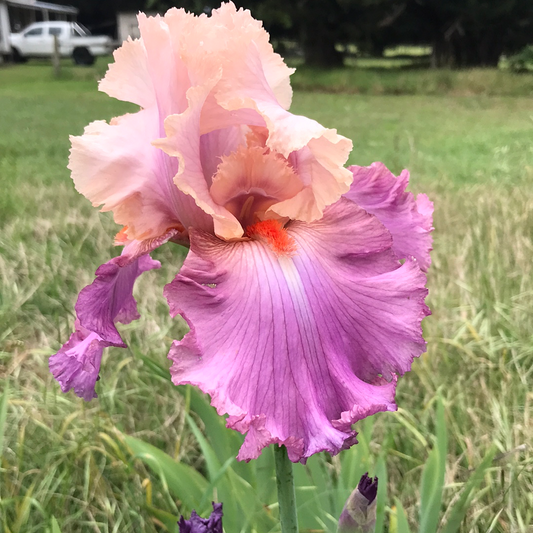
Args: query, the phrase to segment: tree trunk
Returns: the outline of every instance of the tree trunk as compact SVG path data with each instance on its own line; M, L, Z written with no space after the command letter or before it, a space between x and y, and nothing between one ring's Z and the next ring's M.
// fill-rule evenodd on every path
M454 52L452 43L441 34L438 34L433 43L431 59L431 68L451 68L455 66L456 62L456 58Z
M307 16L301 23L301 43L303 48L306 65L323 68L331 68L343 66L343 54L336 50L335 46L339 37L338 32L338 26L320 17L315 17Z
M499 59L503 51L503 41L499 32L489 33L482 35L475 34L474 32L468 32L463 35L456 34L447 40L444 35L439 35L434 41L431 60L431 66L435 68L453 68L484 67L494 67L498 65Z

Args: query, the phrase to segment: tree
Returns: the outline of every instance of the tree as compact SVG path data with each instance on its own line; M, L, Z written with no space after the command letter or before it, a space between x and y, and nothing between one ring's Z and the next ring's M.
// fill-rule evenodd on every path
M434 66L454 66L458 67L479 66L496 66L502 53L514 53L532 40L533 24L533 2L529 0L501 0L497 2L489 0L410 0L398 24L407 24L409 19L419 21L417 25L421 37L434 47L432 61Z

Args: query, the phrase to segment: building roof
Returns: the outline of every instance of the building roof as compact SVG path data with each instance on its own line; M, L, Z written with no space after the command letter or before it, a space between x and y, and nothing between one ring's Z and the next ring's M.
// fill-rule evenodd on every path
M79 10L72 6L67 6L44 2L37 0L7 0L7 3L11 5L33 9L45 10L54 12L63 13L77 14Z

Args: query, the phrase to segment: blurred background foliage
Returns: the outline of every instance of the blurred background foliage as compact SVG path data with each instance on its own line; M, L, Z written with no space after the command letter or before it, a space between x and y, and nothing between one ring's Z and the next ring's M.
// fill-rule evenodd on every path
M387 48L405 44L431 46L430 64L435 67L496 66L502 54L509 56L518 53L533 40L533 1L525 0L301 0L290 2L283 0L235 0L236 5L250 9L255 17L262 20L283 56L286 41L297 42L307 65L325 68L341 66L344 58L354 46L359 55L381 56ZM74 5L80 9L79 20L94 31L114 33L117 11L132 11L163 12L173 6L182 7L196 13L209 12L219 4L208 1L194 0L171 1L167 0L110 0L106 1L82 0L59 0L59 3Z

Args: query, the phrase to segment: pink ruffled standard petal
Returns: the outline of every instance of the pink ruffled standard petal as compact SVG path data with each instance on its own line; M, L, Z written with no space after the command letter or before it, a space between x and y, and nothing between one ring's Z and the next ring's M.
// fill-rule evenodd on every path
M192 198L179 191L172 180L178 171L178 160L170 157L150 144L160 136L159 112L156 106L112 120L110 124L97 120L86 127L84 135L71 138L72 145L69 166L77 191L84 195L96 206L102 205L102 211L113 211L115 222L127 227L129 238L138 240L156 238L172 227L193 225L210 231L212 220L196 206Z
M215 234L227 240L242 237L243 229L230 211L218 203L209 188L214 168L212 161L228 155L227 145L213 148L221 151L206 158L200 139L208 135L219 136L218 132L228 133L233 128L241 129L258 127L265 130L264 148L287 159L298 173L299 185L291 197L279 199L270 206L271 212L280 219L286 217L309 222L320 218L325 208L339 199L348 190L353 176L344 166L353 144L334 130L325 128L315 121L286 111L291 99L289 76L292 72L274 52L261 23L253 19L248 10L238 10L229 2L213 12L211 18L188 19L189 25L184 26L181 12L171 10L164 18L189 75L192 85L187 91L188 107L184 112L169 115L165 120L166 137L158 140L155 145L180 162L179 170L174 179L177 188L194 199L197 205L213 218ZM241 149L247 146L241 138Z
M412 360L425 350L420 324L429 311L425 305L425 276L412 260L401 266L391 249L392 237L378 220L345 198L327 209L322 219L312 223L292 222L285 229L251 229L252 240L226 243L204 232L191 232L191 250L180 273L165 291L173 315L182 314L192 328L182 341L174 343L168 356L173 362L171 373L175 384L192 383L210 394L219 414L229 413L228 426L248 434L237 458L247 460L258 457L263 447L273 443L286 444L292 461L302 461L321 450L336 453L355 442L354 422L379 411L394 410L395 375L409 370ZM295 246L278 246L284 238Z
M377 216L393 236L393 249L399 258L414 257L422 270L427 271L431 263L430 252L432 248L432 224L433 204L425 194L419 194L416 198L412 193L405 190L409 182L409 173L406 169L397 177L392 174L383 163L376 162L367 167L352 166L348 169L353 173L354 179L350 191L344 195L362 207L368 212Z

